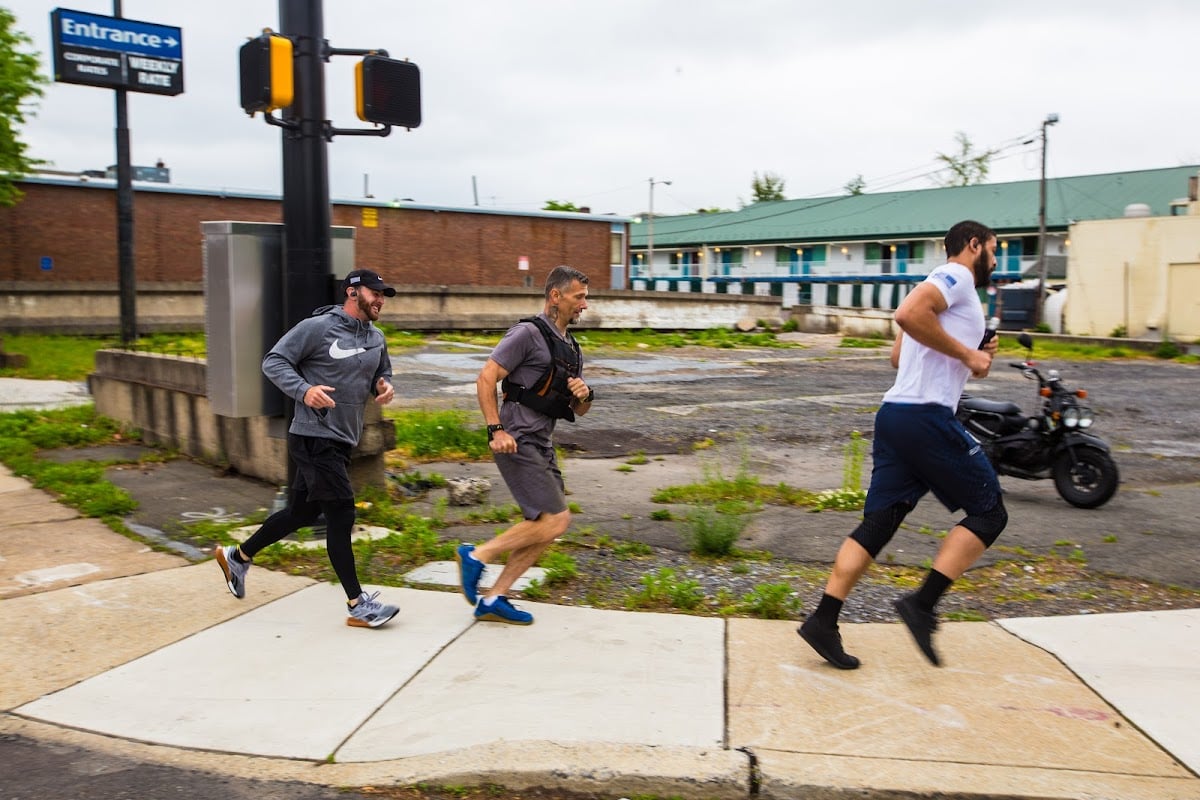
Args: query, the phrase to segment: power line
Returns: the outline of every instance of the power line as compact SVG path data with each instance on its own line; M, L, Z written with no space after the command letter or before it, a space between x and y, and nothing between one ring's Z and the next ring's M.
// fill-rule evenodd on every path
M936 159L920 165L870 179L864 178L864 188L875 191L887 189L920 179L932 177L946 168L943 162ZM1025 145L1031 137L1035 137L1039 134L1035 131L1008 138L982 152L990 153L993 160L1003 160L1013 154L998 159L994 157L1012 149ZM844 190L845 185L814 194L804 196L795 199L810 199L829 196Z

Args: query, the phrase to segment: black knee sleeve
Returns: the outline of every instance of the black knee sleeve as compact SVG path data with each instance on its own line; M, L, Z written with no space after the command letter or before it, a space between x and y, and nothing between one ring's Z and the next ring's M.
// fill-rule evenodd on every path
M861 523L849 536L857 542L875 559L883 548L890 540L908 513L912 510L912 506L903 503L899 503L886 509L866 513Z
M990 547L1005 528L1008 520L1008 515L1002 499L1000 498L994 507L985 513L969 515L958 523L969 530L979 538L986 546Z

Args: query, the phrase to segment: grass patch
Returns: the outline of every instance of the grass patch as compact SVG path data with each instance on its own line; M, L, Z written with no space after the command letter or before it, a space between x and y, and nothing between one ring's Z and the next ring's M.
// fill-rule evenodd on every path
M729 613L737 613L765 619L794 619L798 614L803 604L790 584L784 583L758 584L734 606L728 609Z
M521 518L522 514L520 507L512 503L484 510L468 512L464 517L463 521L477 524L488 523L503 524Z
M353 546L360 582L388 586L403 585L402 575L414 568L430 561L453 559L454 543L441 541L429 519L413 515L402 515L399 524L401 529L379 539L354 541ZM255 557L255 565L332 583L338 581L325 550L304 548L285 541L261 550Z
M714 506L730 501L740 501L744 503L796 506L809 506L814 502L815 494L809 491L795 488L783 483L773 486L764 485L758 477L749 472L747 457L744 453L737 471L732 477L726 477L717 463L702 464L702 480L696 483L662 488L651 496L651 502Z
M0 376L42 380L83 381L94 369L96 351L103 349L124 349L120 338L111 336L81 336L38 334L10 334L3 337L5 353L26 356L26 366L0 368ZM136 339L128 349L198 358L206 357L206 340L202 333L158 333Z
M698 555L719 557L728 555L733 551L734 545L748 524L747 516L740 513L723 513L719 510L707 507L698 507L692 511L682 523L682 536L690 547L692 552Z
M76 509L85 516L99 518L115 529L125 532L120 518L137 508L137 504L128 493L104 479L105 464L93 461L79 461L61 464L38 458L38 450L81 447L108 443L119 437L130 438L130 434L119 423L96 415L91 404L64 409L41 411L26 410L0 414L0 460L17 476L27 478L37 488L53 493L59 501Z
M629 560L649 556L653 554L653 548L649 545L639 541L623 541L612 545L612 551L614 556L623 560Z
M552 585L568 582L577 576L578 572L576 560L572 556L557 550L551 549L544 553L538 563L546 572L545 584Z
M883 338L869 338L843 337L837 347L843 348L866 349L874 349L891 345L891 341Z
M479 415L457 410L428 411L424 410L392 411L385 410L384 416L395 423L396 437L395 450L407 457L422 460L481 460L491 455L483 427L471 424Z
M662 568L656 572L644 575L641 579L642 588L627 595L624 605L630 609L665 607L686 610L694 609L703 601L704 595L697 580L679 578L674 569Z
M398 330L388 325L377 323L377 326L384 335L389 350L404 349L409 349L424 346L430 338L424 334Z

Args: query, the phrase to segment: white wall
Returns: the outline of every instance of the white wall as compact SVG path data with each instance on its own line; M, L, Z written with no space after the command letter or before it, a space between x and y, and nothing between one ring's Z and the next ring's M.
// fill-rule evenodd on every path
M1065 316L1066 332L1078 335L1109 336L1117 327L1124 327L1129 337L1160 336L1188 340L1200 339L1200 215L1187 216L1130 218L1081 222L1071 226L1067 281L1069 294Z

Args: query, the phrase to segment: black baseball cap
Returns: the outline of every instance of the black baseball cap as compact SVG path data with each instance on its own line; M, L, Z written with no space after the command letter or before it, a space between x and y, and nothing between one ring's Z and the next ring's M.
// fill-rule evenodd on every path
M344 280L344 288L363 286L383 294L388 297L393 297L397 294L394 288L386 284L380 275L373 271L364 269L350 271Z

